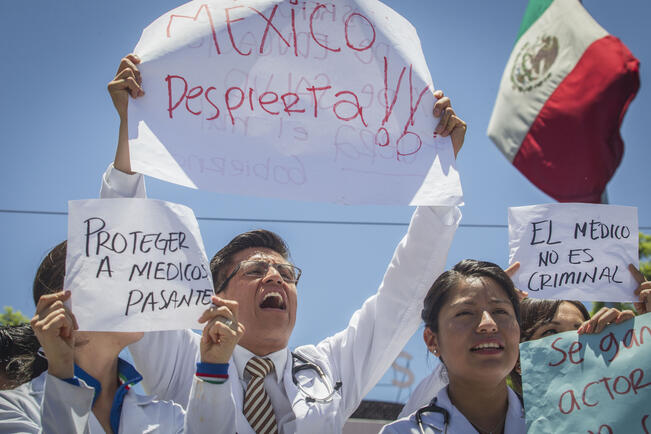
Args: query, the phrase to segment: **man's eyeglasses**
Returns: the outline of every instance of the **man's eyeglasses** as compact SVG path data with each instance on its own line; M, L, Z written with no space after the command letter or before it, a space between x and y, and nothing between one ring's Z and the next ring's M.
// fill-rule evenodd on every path
M298 281L301 275L301 269L290 264L273 264L266 261L247 260L239 263L228 277L224 281L217 290L216 293L219 293L225 289L229 281L234 277L237 272L241 270L244 275L251 278L262 278L267 275L270 266L277 270L284 282L288 284L297 284Z

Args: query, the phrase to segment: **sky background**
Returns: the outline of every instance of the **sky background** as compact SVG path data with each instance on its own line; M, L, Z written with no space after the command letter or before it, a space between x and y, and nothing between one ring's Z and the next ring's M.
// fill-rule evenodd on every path
M121 57L133 49L143 29L161 14L183 3L171 0L137 1L116 0L110 1L7 2L0 17L0 76L2 85L0 111L3 154L0 173L0 228L3 244L0 262L4 281L0 306L10 305L31 317L34 311L31 288L35 270L47 251L67 236L67 200L97 198L101 175L114 157L118 120L105 86L112 78ZM486 130L501 77L527 4L522 0L503 1L469 0L458 2L395 0L385 2L416 26L435 86L451 97L456 112L468 123L468 132L458 162L465 198L462 222L448 256L448 267L465 258L485 259L506 267L508 258L507 207L551 202L509 163L486 136ZM289 346L314 343L344 328L353 312L377 289L394 249L404 233L413 209L409 207L345 206L232 196L193 190L147 178L148 196L189 205L200 219L200 227L209 257L238 233L260 227L277 232L288 241L295 263L303 269L299 290L298 318ZM623 160L608 188L609 203L638 207L640 227L651 234L651 177L648 167L651 156L648 128L651 111L648 65L651 61L651 3L629 0L614 1L584 1L587 10L610 33L620 38L641 62L641 87L623 122L622 133L626 146ZM412 360L400 359L398 363L409 368L416 378L413 386L432 369L434 357L428 357L420 329L405 348ZM405 401L409 391L391 386L392 378L403 379L403 373L391 370L368 398ZM357 224L256 222L257 219L353 222ZM205 220L200 218L228 218L234 221Z

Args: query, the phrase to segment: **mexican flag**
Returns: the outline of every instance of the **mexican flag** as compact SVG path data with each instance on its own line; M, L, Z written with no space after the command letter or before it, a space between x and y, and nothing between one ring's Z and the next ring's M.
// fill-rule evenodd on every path
M620 163L623 153L623 142L618 130L627 108L639 88L639 62L619 39L609 34L591 17L578 0L530 0L514 47L502 77L499 91L488 128L488 135L509 160L536 186L555 199L562 202L600 202L607 183Z

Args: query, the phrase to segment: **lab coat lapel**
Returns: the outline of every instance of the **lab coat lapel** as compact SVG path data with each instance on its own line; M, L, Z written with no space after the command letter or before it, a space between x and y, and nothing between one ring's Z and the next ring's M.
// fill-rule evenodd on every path
M288 356L283 375L283 383L289 402L291 402L292 408L297 420L301 420L305 415L307 411L307 405L306 407L305 402L293 380L292 370L293 362L293 356L290 352Z
M304 422L305 415L307 414L308 408L297 387L294 383L292 374L293 360L293 356L290 351L288 355L283 375L283 385L287 396L292 408L295 418L292 422L286 423L283 430L285 433L290 432L310 432L306 428L307 425Z
M509 400L507 413L505 423L504 434L516 434L526 432L525 414L519 397L514 391L508 388L508 398Z

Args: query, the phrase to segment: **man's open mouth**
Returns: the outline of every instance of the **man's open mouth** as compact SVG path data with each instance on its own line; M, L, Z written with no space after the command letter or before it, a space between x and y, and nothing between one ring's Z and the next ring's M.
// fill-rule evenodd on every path
M279 292L274 291L270 291L264 295L264 297L259 307L263 309L268 309L266 308L285 310L286 308L285 302L282 296Z

